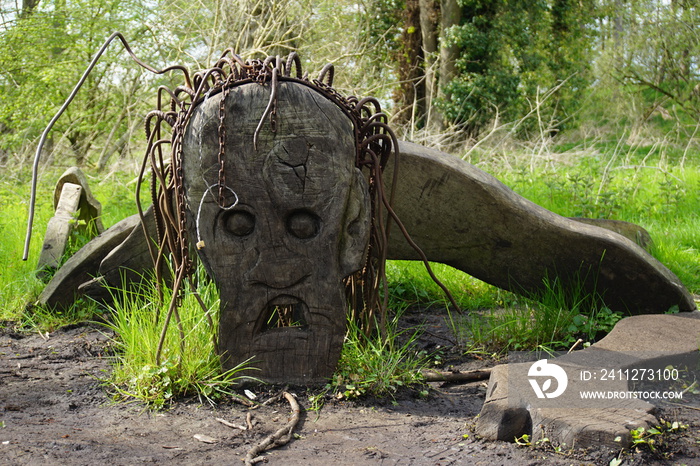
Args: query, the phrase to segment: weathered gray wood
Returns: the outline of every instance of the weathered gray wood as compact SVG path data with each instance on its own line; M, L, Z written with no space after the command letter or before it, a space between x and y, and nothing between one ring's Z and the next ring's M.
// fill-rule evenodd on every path
M64 263L44 289L38 299L38 304L61 310L69 308L80 295L79 286L96 276L102 259L124 240L127 236L136 226L140 227L138 216L123 220L91 240Z
M455 157L411 143L400 142L401 160L394 209L413 238L430 260L450 265L495 286L521 293L537 293L543 289L543 277L558 278L564 286L576 286L580 281L588 292L598 291L611 309L631 314L662 313L675 306L684 311L696 309L692 297L676 276L637 244L614 232L557 215L519 196L494 177ZM419 259L397 229L393 229L389 244L389 257L393 259ZM391 180L391 166L384 179Z
M252 365L261 369L250 374L270 382L293 383L323 382L333 375L345 334L346 312L343 278L361 267L368 239L369 209L364 177L355 167L355 144L350 120L335 104L303 85L279 82L275 132L271 131L268 118L264 118L256 149L253 145L253 135L270 100L270 87L251 84L232 89L226 104L225 205L230 206L237 194L240 204L232 210L223 210L217 205L219 164L217 157L220 94L210 97L195 110L183 143L183 170L189 207L189 230L193 236L200 235L204 246L198 253L219 288L221 297L220 346L227 368L252 358ZM202 208L197 229L198 206L203 200Z
M144 279L152 279L153 261L148 248L148 241L155 245L156 229L152 206L143 214L149 236L149 240L146 236L138 214L128 218L129 225L134 225L128 232L128 236L102 259L97 270L96 278L79 286L83 293L100 302L107 303L112 302L113 294L109 291L125 287L129 291L140 285Z
M609 230L619 234L634 242L643 248L648 252L653 244L653 240L647 230L640 226L633 223L611 219L599 219L576 217L570 217L571 220L595 226Z
M677 315L657 315L635 316L622 319L605 338L586 349L548 360L547 364L556 364L567 373L567 387L559 397L538 399L530 384L532 362L514 363L493 367L485 401L476 424L477 434L488 440L513 441L525 434L530 435L533 443L546 437L553 443L582 448L606 446L616 449L630 447L632 439L630 429L659 425L654 415L655 407L650 401L657 403L663 400L635 398L583 399L579 392L588 391L623 393L640 390L676 391L681 384L646 380L646 388L639 388L640 381L627 380L618 374L603 380L602 371L621 371L639 369L651 370L664 369L670 364L681 372L680 380L689 384L696 379L700 355L697 342L700 335L700 313L696 311ZM590 377L581 377L582 371L590 371Z
M61 193L57 202L54 216L50 219L47 225L43 246L38 261L38 276L45 276L48 270L54 270L58 268L65 253L69 237L75 225L82 188L78 185L70 183L64 183L61 188Z
M83 172L77 167L71 167L64 172L59 179L56 185L54 193L54 207L58 206L58 201L62 188L65 183L70 183L78 185L82 188L79 204L79 213L78 220L82 220L83 224L77 227L88 233L87 225L93 224L97 234L103 233L104 229L101 217L101 204L93 195L89 187L87 178Z

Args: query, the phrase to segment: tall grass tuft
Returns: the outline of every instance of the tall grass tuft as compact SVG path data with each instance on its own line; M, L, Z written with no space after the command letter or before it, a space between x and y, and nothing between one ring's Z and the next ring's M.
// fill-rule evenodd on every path
M387 323L386 335L383 337L377 333L367 336L357 323L350 319L341 356L334 377L325 389L332 391L342 398L351 399L363 396L392 396L399 388L419 385L424 381L420 371L428 364L426 356L423 352L417 351L414 344L420 335L420 331L415 329L398 330L399 312Z
M551 279L546 276L543 280L543 292L527 297L520 297L506 308L490 309L468 315L458 316L450 315L448 321L460 345L469 351L484 351L500 353L538 349L553 351L567 350L579 342L586 346L610 331L622 315L612 311L603 305L600 296L586 292L581 279L564 287L558 277Z
M162 300L152 280L144 280L145 285L139 290L118 290L110 322L104 325L115 333L113 344L115 351L113 358L113 371L108 382L114 390L115 400L140 401L153 408L161 408L175 397L194 396L212 403L224 396L235 396L232 390L243 381L255 379L241 373L249 368L247 362L227 371L223 370L215 343L218 327L218 294L211 282L200 285L200 295L209 308L212 325L191 291L185 291L179 311L180 326L173 322L168 326L160 359L157 363L157 353L163 325L163 317L170 299L171 290L166 289ZM180 331L185 335L183 340Z

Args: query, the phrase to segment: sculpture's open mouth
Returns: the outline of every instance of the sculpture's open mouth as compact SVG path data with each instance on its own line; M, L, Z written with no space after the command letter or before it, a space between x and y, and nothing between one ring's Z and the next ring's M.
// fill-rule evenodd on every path
M256 325L256 333L262 333L268 331L285 328L298 328L303 329L308 327L308 321L307 317L308 311L308 306L301 299L288 295L281 295L268 302L261 314Z

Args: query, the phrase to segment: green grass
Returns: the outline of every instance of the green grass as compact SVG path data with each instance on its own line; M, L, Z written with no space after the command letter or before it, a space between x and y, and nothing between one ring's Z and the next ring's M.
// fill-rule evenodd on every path
M423 352L417 351L414 344L420 334L420 329L399 330L398 323L401 314L399 310L387 324L384 337L377 333L367 336L355 321L349 320L347 332L340 359L334 376L320 397L331 391L337 399L352 399L368 396L392 396L401 388L407 387L414 388L422 386L423 382L422 369L429 365L428 356Z
M425 306L437 305L442 306L450 302L443 291L430 277L423 263L418 261L388 261L386 270L389 284L390 307L400 307L404 305L418 304ZM512 297L511 293L502 290L475 278L459 270L440 263L429 263L436 276L450 292L461 309L476 309L505 306Z
M114 392L115 399L127 401L138 401L156 409L161 408L176 397L197 396L202 400L213 402L222 397L234 395L233 390L240 382L251 379L249 372L245 376L240 373L252 369L245 363L227 371L223 370L215 345L215 337L218 332L218 295L212 283L206 283L199 288L200 295L209 308L208 317L191 291L185 291L179 311L179 323L173 318L167 328L160 358L158 352L165 314L170 300L170 290L165 288L164 300L160 299L153 280L148 280L143 288L137 291L115 290L116 303L106 326L115 333L112 343L115 350L112 373L108 381Z
M22 256L27 225L27 216L29 201L29 191L21 188L29 185L23 184L22 180L7 177L0 179L0 233L4 241L0 242L0 320L10 320L14 321L20 319L25 306L39 295L43 287L43 283L35 276L35 270L42 244L44 232L39 232L41 225L45 226L53 212L52 201L37 203L35 222L35 233L32 239L29 260L23 261ZM40 199L52 199L52 193L45 187L41 187L38 195Z
M455 315L450 313L449 322L458 343L466 352L483 352L500 354L510 351L524 351L539 349L549 352L567 350L576 345L587 346L609 332L622 315L614 312L603 305L600 297L592 295L584 291L583 280L575 281L574 285L564 287L557 278L544 278L543 283L543 292L529 297L515 297L508 307L484 309L470 314Z

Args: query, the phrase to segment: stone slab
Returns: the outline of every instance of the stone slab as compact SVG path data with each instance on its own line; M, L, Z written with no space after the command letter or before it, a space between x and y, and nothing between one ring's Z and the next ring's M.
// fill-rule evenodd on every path
M612 448L629 447L632 440L630 430L639 427L647 427L658 424L655 414L655 404L641 397L641 392L680 390L673 381L626 380L636 378L629 374L641 374L641 370L663 370L671 365L681 370L697 368L700 361L698 342L700 338L700 311L680 315L651 315L627 317L619 322L610 334L589 348L547 360L547 364L555 364L566 373L567 383L563 393L553 398L539 398L532 384L538 378L531 361L496 366L492 371L484 404L476 426L477 433L485 439L511 441L525 434L530 435L533 442L546 437L552 442L570 447L589 447L608 446ZM582 391L618 394L604 399L585 399L580 395ZM619 396L628 393L640 394Z

